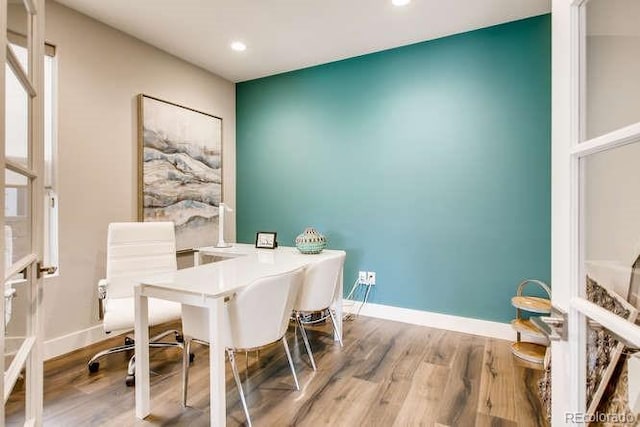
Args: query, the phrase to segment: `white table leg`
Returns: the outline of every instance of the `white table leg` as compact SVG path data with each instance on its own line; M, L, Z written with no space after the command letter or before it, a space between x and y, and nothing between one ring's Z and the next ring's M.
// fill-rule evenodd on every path
M142 295L140 286L135 286L135 333L134 337L135 341L135 393L136 415L137 418L143 419L150 414L150 392L149 369L149 341L148 318L148 298Z
M334 307L335 314L336 326L334 334L334 341L338 341L342 340L343 334L343 268L341 268L337 279L338 280L337 287L338 288L335 296Z
M201 263L201 255L200 251L195 250L193 254L194 260L193 259L194 265L195 266L199 266Z
M210 302L209 309L210 378L210 426L226 426L226 401L225 378L225 348L223 340L223 332L224 298L218 298Z

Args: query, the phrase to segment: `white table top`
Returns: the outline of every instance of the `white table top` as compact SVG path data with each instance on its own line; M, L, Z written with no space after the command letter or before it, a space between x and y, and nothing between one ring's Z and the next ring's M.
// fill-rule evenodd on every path
M275 249L257 249L251 244L234 244L229 248L204 247L198 249L200 253L230 258L223 261L196 266L169 273L155 275L140 279L143 287L150 286L210 297L218 297L231 294L237 289L246 286L255 280L266 276L278 274L296 269L324 259L345 254L340 250L324 250L320 254L308 255L302 254L294 247L279 247Z

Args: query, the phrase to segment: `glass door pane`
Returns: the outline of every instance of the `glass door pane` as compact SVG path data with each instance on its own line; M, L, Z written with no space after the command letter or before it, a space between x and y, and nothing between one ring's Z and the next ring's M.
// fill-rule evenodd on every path
M31 192L29 178L9 170L5 170L5 212L4 212L5 224L4 234L5 238L5 265L7 268L32 252L31 243Z
M619 266L624 269L623 277L615 279L611 275L613 289L624 298L628 298L630 276L627 275L640 250L640 141L591 155L581 160L584 171L584 203L585 259L589 268L613 270L613 266Z
M11 68L7 64L5 74L6 78L5 89L5 109L6 113L5 130L5 152L6 160L20 164L26 167L29 165L28 156L29 156L28 131L28 114L29 96L16 76Z
M638 142L600 152L581 159L581 166L584 178L583 185L583 265L581 277L583 296L596 305L603 307L614 315L632 322L636 322L639 305L637 295L640 284L638 280L640 249L640 139ZM624 375L626 357L629 349L613 334L587 319L586 336L586 389L587 415L602 414L603 418L631 414L625 399L627 383Z
M26 47L28 42L28 27L29 15L27 11L23 0L8 0L7 11L7 37L9 41L20 41L23 46ZM26 49L22 49L24 52L20 52L17 45L10 43L9 46L10 48L18 58L25 72L28 72L28 55L26 55Z
M586 5L585 76L585 111L584 140L588 140L640 121L640 0L590 0Z
M45 56L44 61L44 139L45 137L44 146L44 185L46 189L50 189L55 186L54 178L55 174L53 167L55 157L54 152L54 131L53 129L54 117L53 113L54 109L54 84L53 80L54 72L54 59L50 56Z

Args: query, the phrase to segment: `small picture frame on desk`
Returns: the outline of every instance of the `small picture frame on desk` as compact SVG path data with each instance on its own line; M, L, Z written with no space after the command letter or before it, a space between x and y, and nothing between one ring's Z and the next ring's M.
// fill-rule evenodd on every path
M261 231L256 233L255 248L274 249L277 247L276 232L265 232Z

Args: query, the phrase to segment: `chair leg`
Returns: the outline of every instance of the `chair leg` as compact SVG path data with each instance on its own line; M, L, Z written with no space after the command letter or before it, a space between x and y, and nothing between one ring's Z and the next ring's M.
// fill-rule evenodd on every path
M249 427L253 426L252 425L245 398L237 367L233 350L227 349L228 356L232 369L233 374L236 384L238 390L240 395L241 401L245 414L247 421Z
M296 388L296 390L300 390L300 388L292 359L287 341L286 340L286 336L283 336L282 339L283 344L288 360L294 380Z
M299 314L296 314L296 322L297 328L295 329L300 329L304 344L312 366L313 370L315 371L317 370L314 358L311 350L309 341L307 336L306 331L302 323L301 322Z
M332 324L334 332L338 332L337 329L337 324L335 319L335 315L331 309L329 307L329 312L332 322ZM341 347L343 347L343 343L342 339L341 334L337 334L339 338L339 342Z
M193 340L189 337L184 336L184 344L182 366L182 403L183 407L186 407L187 397L188 382L190 363L190 353L192 341Z

